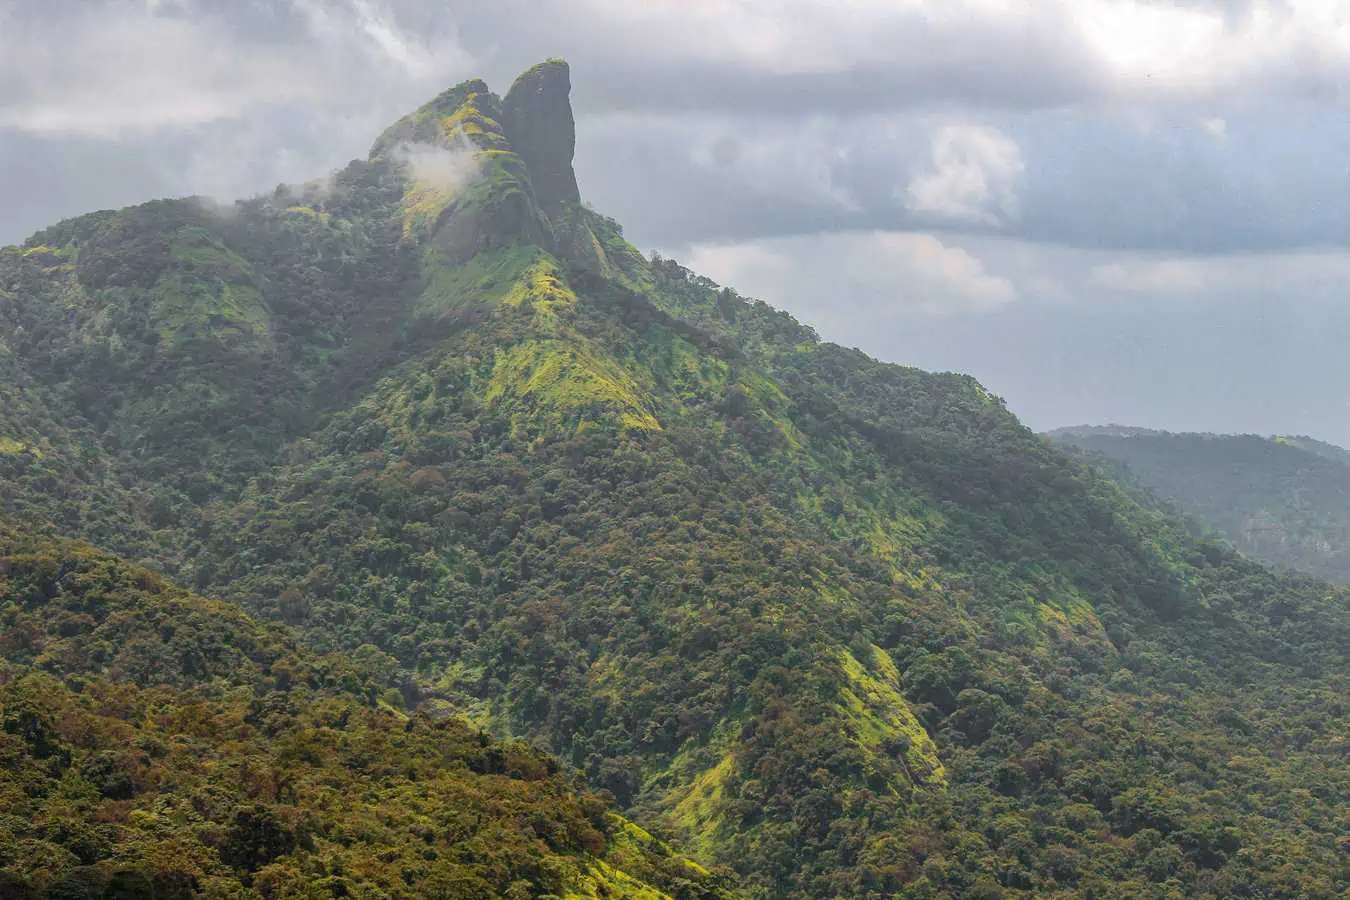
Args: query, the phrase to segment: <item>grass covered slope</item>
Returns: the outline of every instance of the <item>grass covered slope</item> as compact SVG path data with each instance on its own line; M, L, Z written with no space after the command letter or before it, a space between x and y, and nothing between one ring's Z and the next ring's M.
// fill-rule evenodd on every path
M1171 500L1210 531L1220 535L1254 558L1344 584L1350 583L1350 452L1310 438L1243 435L1178 434L1143 431L1131 434L1091 429L1068 429L1054 433L1056 441L1099 453L1120 465L1144 486Z
M374 667L354 702L396 724L408 713L460 715L492 734L536 738L670 845L732 867L748 897L1336 897L1350 886L1345 652L1350 643L1347 595L1321 583L1276 576L1205 540L1031 433L973 379L888 365L822 341L791 317L627 245L618 226L572 199L566 67L554 61L530 72L504 101L476 81L451 89L396 125L326 189L303 188L244 203L227 219L196 206L192 224L246 263L268 317L265 343L221 339L195 354L125 324L104 340L66 306L93 235L139 248L168 272L179 207L142 239L137 210L62 225L38 237L72 268L47 273L21 248L3 257L4 314L46 335L43 354L17 341L7 359L45 423L11 439L50 447L43 470L10 491L24 511L67 510L57 484L79 469L62 448L77 442L94 462L70 530L135 537L135 549L198 590L292 627L308 649ZM648 869L614 861L615 846L655 846L626 826L597 857L646 880ZM170 360L188 365L195 394L164 382ZM154 310L154 291L127 288L126 308ZM162 402L169 423L128 415ZM123 493L147 499L115 513Z
M190 595L153 574L75 542L28 538L6 523L0 525L0 665L0 892L6 897L313 897L523 898L540 897L716 898L730 895L700 867L673 854L560 772L558 762L520 743L502 743L458 721L403 715L382 700L396 685L395 670L371 647L343 659L310 655L279 629L260 625L227 604Z

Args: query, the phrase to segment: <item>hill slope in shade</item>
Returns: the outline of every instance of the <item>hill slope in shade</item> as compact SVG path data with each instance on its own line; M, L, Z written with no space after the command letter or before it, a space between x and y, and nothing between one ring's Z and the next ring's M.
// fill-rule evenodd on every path
M1121 465L1144 486L1177 503L1180 509L1254 558L1344 584L1350 583L1350 452L1308 437L1281 436L1269 438L1249 435L1172 434L1160 432L1113 434L1096 430L1066 429L1052 434L1057 441L1099 453Z
M520 743L502 743L460 722L402 714L395 669L371 646L343 658L308 654L284 629L262 626L227 604L190 595L156 575L74 542L25 537L10 522L0 521L0 794L0 897L530 897L547 893L575 897L730 897L704 869L675 855L562 774L558 762Z
M1337 897L1350 886L1345 652L1350 640L1346 594L1315 581L1277 576L1204 539L1031 433L974 379L889 365L825 342L789 316L627 244L618 225L576 201L567 66L555 60L527 72L503 98L475 80L451 89L385 131L370 153L326 181L219 208L172 200L63 222L0 254L0 449L6 507L155 566L181 583L292 627L314 652L381 660L398 692L375 700L542 742L649 830L705 863L730 865L747 897Z

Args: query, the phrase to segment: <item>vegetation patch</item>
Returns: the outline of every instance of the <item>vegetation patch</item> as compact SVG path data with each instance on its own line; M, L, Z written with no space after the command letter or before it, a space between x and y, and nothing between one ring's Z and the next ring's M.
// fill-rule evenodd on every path
M415 312L420 316L437 317L475 306L487 306L506 303L507 298L525 290L520 284L530 270L544 259L543 251L535 247L519 245L479 254L459 266L439 261L434 251L429 251L427 284L415 303Z
M566 284L558 265L550 256L540 256L524 271L503 300L504 305L515 309L528 311L545 320L552 320L560 309L575 308L578 298Z
M635 380L617 361L596 355L577 342L565 340L541 340L525 342L498 352L486 394L488 403L509 408L523 408L586 420L616 414L624 428L656 432L661 426L652 411L652 403L642 393Z
M849 651L841 651L838 660L846 682L840 692L842 715L852 727L858 741L865 747L874 749L880 746L898 747L908 776L916 786L939 786L946 783L946 774L935 744L911 709L900 690L900 675L888 653L873 644L870 651L870 671Z
M687 835L692 852L710 859L717 854L720 842L725 836L727 823L720 807L727 784L735 771L735 758L729 751L711 768L701 774L688 786L678 790L684 795L669 814L672 823Z
M6 437L0 436L0 454L6 454L15 455L28 452L39 453L35 448L31 448L25 443Z
M202 228L186 227L176 236L170 246L171 265L155 286L151 314L162 341L171 346L198 339L212 339L228 344L259 341L268 335L270 314L258 288L252 267L217 237Z

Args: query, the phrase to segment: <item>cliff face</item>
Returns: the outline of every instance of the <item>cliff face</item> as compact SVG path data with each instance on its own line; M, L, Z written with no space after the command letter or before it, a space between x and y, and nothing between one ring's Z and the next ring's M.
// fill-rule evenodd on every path
M535 193L542 209L551 216L558 216L568 205L581 202L572 163L575 150L575 124L570 102L570 72L566 61L550 60L531 69L519 77L508 92L502 104L503 125L509 141L531 172Z

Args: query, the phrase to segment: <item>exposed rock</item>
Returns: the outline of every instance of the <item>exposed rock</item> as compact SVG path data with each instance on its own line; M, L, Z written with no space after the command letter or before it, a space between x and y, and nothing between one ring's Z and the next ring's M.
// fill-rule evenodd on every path
M521 156L529 170L536 197L542 209L550 216L558 216L570 204L579 203L580 196L572 164L575 150L575 125L570 102L570 71L566 61L553 59L536 66L518 77L502 102L502 124L512 148Z
M460 264L478 253L516 244L531 244L553 251L554 237L547 217L541 213L525 160L512 149L502 124L502 103L482 81L474 79L453 87L388 129L376 143L371 155L382 157L401 167L408 182L403 202L405 235L424 234L446 264Z

